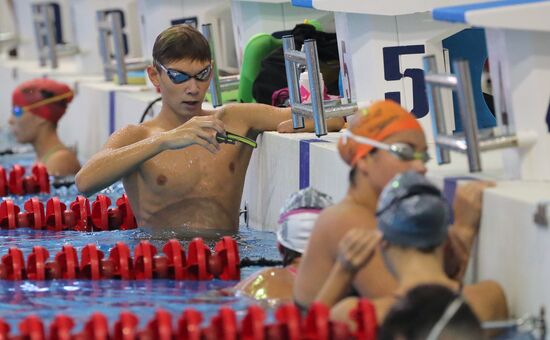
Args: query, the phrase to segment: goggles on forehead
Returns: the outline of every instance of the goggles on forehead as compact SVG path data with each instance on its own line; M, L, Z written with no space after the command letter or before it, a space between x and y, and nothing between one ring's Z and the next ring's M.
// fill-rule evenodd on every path
M14 105L12 108L12 114L16 117L18 118L22 116L25 111L27 111L43 106L56 102L57 102L70 97L73 96L73 93L74 92L70 91L63 94L48 98L39 101L29 105L24 106L20 106Z
M155 62L161 69L165 71L167 75L174 84L181 84L193 78L199 81L207 81L209 78L212 71L212 64L210 64L205 68L194 75L190 75L184 72L168 68L167 68L159 62L155 60Z
M384 150L389 152L396 157L401 160L406 161L419 160L426 164L431 158L427 151L416 151L413 146L406 143L395 143L389 144L385 143L369 138L361 136L354 134L348 129L343 131L342 140L343 143L346 144L348 138L352 139L356 142L373 146L374 148Z

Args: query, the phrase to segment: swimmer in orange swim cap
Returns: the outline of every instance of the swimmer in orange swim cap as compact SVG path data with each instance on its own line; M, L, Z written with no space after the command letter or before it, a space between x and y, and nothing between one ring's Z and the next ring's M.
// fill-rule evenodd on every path
M37 161L46 165L49 174L58 176L75 175L81 167L75 153L62 143L57 134L57 123L65 112L73 97L73 92L67 85L50 79L41 78L24 82L15 89L12 95L12 115L9 120L10 127L18 143L28 143L32 144L37 155Z
M308 307L318 295L327 276L338 256L338 244L347 232L355 228L376 229L376 218L375 214L379 196L385 186L395 175L408 171L413 171L423 175L427 171L425 163L429 160L424 132L414 116L406 111L397 103L388 100L376 102L366 109L360 110L349 120L349 129L343 132L338 144L338 150L343 160L351 167L349 189L344 199L335 205L324 210L317 221L296 278L294 292L295 302L304 307ZM482 190L489 184L476 182L458 187L455 199L455 223L449 230L449 239L454 241L449 244L448 259L459 259L457 275L462 275L462 268L466 265L472 243L476 235L480 219L481 196ZM341 299L351 295L373 298L391 294L396 287L395 279L386 268L378 249L368 264L357 272L352 286L347 288L346 294L336 298Z

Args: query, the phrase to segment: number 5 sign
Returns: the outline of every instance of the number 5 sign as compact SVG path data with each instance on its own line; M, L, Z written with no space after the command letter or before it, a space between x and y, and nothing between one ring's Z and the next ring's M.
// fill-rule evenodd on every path
M407 77L412 79L413 107L412 112L417 118L421 118L427 115L429 109L426 96L424 74L423 70L418 68L406 68L402 74L401 72L400 61L400 55L420 54L424 54L425 50L424 45L411 45L407 46L403 46L387 47L383 48L384 75L385 81L397 81ZM401 103L401 92L385 92L385 98Z

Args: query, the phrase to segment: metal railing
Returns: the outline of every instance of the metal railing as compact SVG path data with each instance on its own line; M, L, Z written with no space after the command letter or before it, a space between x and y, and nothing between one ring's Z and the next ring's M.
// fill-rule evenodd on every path
M529 132L501 135L497 135L491 130L478 130L475 107L468 62L464 60L458 60L453 63L456 74L438 74L434 55L424 57L424 65L427 97L434 120L433 129L434 139L436 146L436 157L439 164L445 164L450 162L449 150L465 153L468 159L470 172L481 172L481 161L480 152L485 151L513 147L524 147L533 144L536 139L536 134ZM450 88L457 93L458 103L464 133L455 135L446 134L446 126L440 88Z
M213 64L213 74L211 80L209 89L211 94L211 98L212 104L215 107L221 106L223 104L222 99L222 91L226 91L231 90L238 88L240 80L240 75L220 76L219 73L218 64L216 58L216 54L215 43L212 31L212 24L204 24L200 27L202 28L202 33L208 41L210 48L211 52L211 56Z
M47 62L49 59L51 68L55 69L59 67L58 58L60 56L76 55L79 51L75 45L66 44L62 45L58 45L56 41L55 20L54 10L50 3L36 3L31 5L33 20L35 37L40 67L47 66Z
M283 46L287 81L289 93L289 101L292 108L292 115L293 127L296 129L304 127L304 117L309 117L313 118L315 127L315 132L318 137L327 134L326 122L326 118L341 117L353 114L357 108L357 104L347 104L335 103L331 100L330 107L328 101L323 100L319 63L316 41L313 39L308 39L304 41L304 53L295 49L295 43L292 35L283 36ZM311 103L302 103L299 88L299 78L300 66L305 66L308 72Z
M96 17L99 34L99 45L103 66L105 80L112 81L117 74L117 83L120 85L128 84L128 71L145 70L150 63L145 60L140 58L132 59L127 59L125 56L124 42L122 24L122 13L118 11L101 10L96 12Z

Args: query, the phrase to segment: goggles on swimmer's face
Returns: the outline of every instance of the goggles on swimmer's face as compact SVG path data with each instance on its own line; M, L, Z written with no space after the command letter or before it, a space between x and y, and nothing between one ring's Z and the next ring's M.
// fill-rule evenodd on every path
M353 139L355 141L359 143L373 146L375 149L379 149L387 151L399 159L403 161L408 161L419 160L426 164L431 158L427 151L416 151L413 146L409 144L396 142L396 143L389 144L377 141L373 139L353 134L350 130L345 130L342 137L344 145L347 141L347 138Z
M20 106L14 105L12 108L12 114L17 118L21 117L25 111L27 111L46 105L56 102L60 101L69 97L73 96L73 92L69 91L60 95L55 96L41 100L32 104L24 106Z
M184 72L165 67L164 65L157 61L154 62L158 65L161 69L165 71L167 75L171 80L175 84L181 84L193 78L199 81L205 81L209 80L210 75L212 71L212 64L210 64L206 67L194 75L190 75Z

